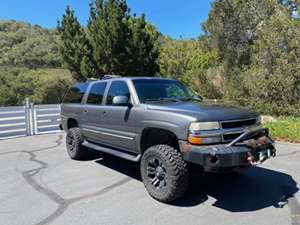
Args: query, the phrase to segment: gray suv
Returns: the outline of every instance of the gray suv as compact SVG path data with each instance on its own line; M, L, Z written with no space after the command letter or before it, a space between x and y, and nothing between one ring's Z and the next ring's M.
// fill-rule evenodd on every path
M65 94L61 109L62 128L67 132L66 143L68 153L72 159L80 160L84 158L89 148L110 154L131 161L140 163L141 177L146 189L153 198L163 202L170 202L182 196L185 192L188 186L190 168L197 166L205 172L229 172L253 166L262 162L276 154L273 141L269 136L268 130L261 127L260 115L242 108L223 104L209 103L196 95L180 82L172 79L149 77L111 77L107 76L102 80L94 80L76 84Z

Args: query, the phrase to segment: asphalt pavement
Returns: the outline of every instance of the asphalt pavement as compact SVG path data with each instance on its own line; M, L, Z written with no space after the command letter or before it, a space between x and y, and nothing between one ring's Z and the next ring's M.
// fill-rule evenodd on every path
M225 224L254 225L300 225L300 145L285 143L277 143L278 153L277 157L266 162L262 165L248 170L238 175L217 175L209 174L202 176L195 176L191 178L190 187L185 197L171 204L163 204L151 198L147 193L140 179L139 170L139 165L101 153L91 151L87 160L83 161L74 161L69 158L65 149L65 134L52 134L4 140L0 141L0 225L42 225L47 224L62 225L178 225L192 224L197 225L221 225Z

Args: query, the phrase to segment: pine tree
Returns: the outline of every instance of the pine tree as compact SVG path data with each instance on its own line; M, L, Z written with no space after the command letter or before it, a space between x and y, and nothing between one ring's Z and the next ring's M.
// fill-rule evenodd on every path
M76 80L83 80L87 77L95 75L95 70L92 69L94 66L92 55L92 49L90 46L83 28L82 28L75 15L73 10L68 6L63 17L61 22L58 22L58 30L60 34L61 39L60 48L61 55L63 60L67 67L72 73L72 74Z
M93 54L98 70L104 73L124 75L155 75L159 70L158 64L157 64L158 52L157 42L158 34L154 27L145 21L145 16L138 17L130 15L130 11L125 0L96 0L90 4L90 18L88 26L89 36L93 50Z
M152 25L147 23L145 19L144 13L141 17L132 17L129 22L130 32L131 30L131 36L129 41L131 48L130 66L129 71L134 74L141 75L155 75L159 70L157 59L159 55L158 49L158 45L157 41L159 34Z
M90 8L90 18L88 26L89 35L91 42L93 50L93 55L97 65L98 69L104 73L117 74L121 75L126 74L123 67L127 64L128 60L128 56L127 41L129 33L127 23L129 16L129 10L127 6L125 1L121 0L110 0L106 1L100 0L96 0L95 3L91 3Z
M83 29L75 16L74 11L67 7L65 14L58 26L61 37L61 55L67 67L74 75L77 80L81 80L87 77L100 77L105 74L132 75L154 75L159 71L159 67L157 63L158 55L158 33L154 27L146 22L144 14L140 17L132 16L125 0L92 0L90 4L90 17L88 23L87 30Z

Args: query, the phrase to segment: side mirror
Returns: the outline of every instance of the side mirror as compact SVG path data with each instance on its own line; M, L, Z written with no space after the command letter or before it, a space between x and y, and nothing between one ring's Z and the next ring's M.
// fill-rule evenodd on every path
M113 105L126 106L130 105L129 104L129 98L126 96L115 96L113 99Z

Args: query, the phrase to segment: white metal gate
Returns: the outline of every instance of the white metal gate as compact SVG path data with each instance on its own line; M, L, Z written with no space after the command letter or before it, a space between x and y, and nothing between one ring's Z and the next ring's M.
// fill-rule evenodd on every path
M15 137L24 136L28 134L28 124L27 119L28 119L27 115L26 108L25 106L22 106L18 107L0 107L0 139L3 139L9 137Z
M60 119L60 105L34 105L33 108L33 112L34 130L34 134L38 134L49 133L57 132L61 129L59 129Z
M39 134L51 133L60 132L59 123L60 125L60 105L35 105L31 104L27 101L26 106L8 107L0 107L0 140L2 139Z

